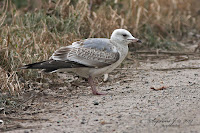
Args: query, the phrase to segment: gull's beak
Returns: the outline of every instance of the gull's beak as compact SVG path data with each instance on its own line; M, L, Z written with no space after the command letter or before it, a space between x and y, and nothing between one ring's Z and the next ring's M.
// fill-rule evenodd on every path
M138 43L142 43L142 41L138 39L137 42Z
M128 40L132 41L130 42L135 42L142 43L142 41L136 38L132 37L133 38L128 38Z

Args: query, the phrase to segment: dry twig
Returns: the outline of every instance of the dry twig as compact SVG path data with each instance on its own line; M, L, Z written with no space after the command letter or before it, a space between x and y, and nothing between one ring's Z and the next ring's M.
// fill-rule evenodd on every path
M156 91L167 89L167 87L163 86L159 88L150 87L152 88L149 89L152 89Z

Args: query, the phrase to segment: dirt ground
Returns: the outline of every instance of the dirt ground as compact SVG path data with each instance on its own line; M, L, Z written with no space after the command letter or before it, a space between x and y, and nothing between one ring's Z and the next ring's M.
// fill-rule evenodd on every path
M7 115L3 119L5 122L0 131L11 133L53 133L57 132L62 133L93 133L102 132L109 133L113 132L120 133L161 133L196 133L200 132L200 57L195 57L184 60L179 60L180 57L170 56L164 59L156 59L134 62L130 60L125 60L123 67L118 68L109 74L109 79L107 82L103 82L101 78L98 80L99 84L99 91L106 92L107 95L98 96L92 95L87 83L84 79L80 79L69 75L65 77L63 75L51 83L45 83L41 84L44 88L47 86L48 89L33 87L26 91L23 96L26 101L22 103L23 107L21 111ZM61 79L62 77L63 81L56 81Z

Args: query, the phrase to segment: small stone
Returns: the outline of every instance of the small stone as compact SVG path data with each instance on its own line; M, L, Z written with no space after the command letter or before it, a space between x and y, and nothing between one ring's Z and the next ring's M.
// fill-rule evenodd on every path
M98 113L98 116L102 116L102 114Z
M4 125L4 121L2 120L0 120L0 127L3 127Z
M5 114L5 112L4 108L0 108L0 114Z
M118 117L117 115L117 118L121 118L122 116L123 115L119 115Z
M109 88L104 91L108 91L112 89L110 88Z
M94 105L98 105L100 104L96 101L94 101Z

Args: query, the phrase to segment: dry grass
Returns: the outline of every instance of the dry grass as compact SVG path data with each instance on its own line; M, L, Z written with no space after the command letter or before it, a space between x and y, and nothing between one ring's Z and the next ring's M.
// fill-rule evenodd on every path
M80 0L72 3L70 0L58 0L55 2L48 2L40 0L29 1L27 6L19 9L9 0L0 1L0 35L0 78L0 92L20 93L24 88L24 83L22 81L36 78L39 74L33 70L27 71L17 69L24 64L25 64L48 59L52 52L61 46L70 44L74 41L90 37L109 37L113 30L117 28L125 28L132 32L137 37L142 39L144 43L140 48L151 49L158 49L156 48L172 50L178 49L177 42L181 39L187 37L189 30L198 33L200 28L200 19L199 11L200 3L196 0L141 0L107 1L96 0L92 1L88 0Z

